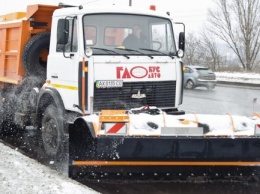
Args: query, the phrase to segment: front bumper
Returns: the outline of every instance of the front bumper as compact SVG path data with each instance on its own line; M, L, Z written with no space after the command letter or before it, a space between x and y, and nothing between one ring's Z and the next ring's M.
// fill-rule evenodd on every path
M217 83L217 80L208 80L198 79L196 83L197 86L202 86L211 87L215 87Z

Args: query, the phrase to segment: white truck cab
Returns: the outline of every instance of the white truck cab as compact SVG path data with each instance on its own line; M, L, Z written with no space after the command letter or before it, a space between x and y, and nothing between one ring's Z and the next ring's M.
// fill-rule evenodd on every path
M74 7L55 10L53 16L50 49L48 59L47 78L52 86L59 92L66 110L90 114L106 109L128 109L145 105L154 106L164 109L169 109L177 107L182 101L182 79L182 65L177 51L174 34L174 24L172 19L166 14L151 10L144 11L131 7L122 7L124 8L112 7L103 9L90 7ZM182 38L179 49L184 50L184 33L180 33ZM140 37L136 37L133 31L135 26L139 27ZM128 38L128 45L125 43Z

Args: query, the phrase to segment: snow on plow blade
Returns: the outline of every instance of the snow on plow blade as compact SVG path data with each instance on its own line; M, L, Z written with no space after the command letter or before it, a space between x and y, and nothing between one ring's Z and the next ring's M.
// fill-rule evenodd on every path
M155 113L150 111L146 112L104 111L99 115L95 115L85 116L76 120L74 124L70 126L70 159L69 174L71 178L76 178L80 175L95 175L102 174L102 176L113 174L128 176L134 174L140 176L162 175L174 179L185 174L203 176L207 175L214 176L222 174L237 176L248 173L254 174L258 166L260 166L260 143L259 114L251 118L236 116L231 116L230 114L218 116L216 115L168 115L160 110Z

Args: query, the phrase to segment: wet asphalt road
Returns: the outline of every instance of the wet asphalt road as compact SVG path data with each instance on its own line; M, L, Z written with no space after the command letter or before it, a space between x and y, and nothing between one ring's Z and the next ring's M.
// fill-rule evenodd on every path
M253 112L260 112L260 88L232 86L217 85L215 89L211 91L209 91L203 87L199 87L193 90L189 90L185 89L184 92L184 96L182 106L181 104L180 109L185 110L187 113L190 112L201 114L224 114L229 113L234 115L238 115L251 116ZM256 99L255 103L252 102Z
M229 194L242 193L250 194L256 193L260 193L260 182L258 182L254 179L239 181L233 181L231 180L227 181L221 180L217 181L207 180L199 178L181 182L179 181L153 181L151 182L130 180L132 181L106 180L81 180L80 182L90 187L95 190L105 194L115 193L126 194L140 193L141 194L167 194L171 193L182 194L194 194L192 193L208 194L231 193ZM249 105L253 97L260 96L260 90L245 89L241 91L241 89L222 87L218 87L213 91L206 91L202 89L198 89L193 91L184 91L184 103L182 108L186 106L191 110L196 112L199 110L201 114L205 111L215 114L220 114L228 109L232 110L236 113L245 113L249 115L253 108L253 104ZM35 129L28 128L22 133L18 133L17 135L9 137L1 137L2 140L13 147L17 148L26 155L37 160L46 165L66 175L67 171L67 163L61 163L54 160L54 164L50 164L51 159L44 156L40 141L39 140L39 135ZM203 99L205 102L196 103L198 99ZM229 98L224 97L217 97L224 94ZM255 104L255 108L260 107L259 104ZM239 108L236 104L240 104ZM250 110L245 110L245 108L250 109ZM242 98L238 98L239 95Z

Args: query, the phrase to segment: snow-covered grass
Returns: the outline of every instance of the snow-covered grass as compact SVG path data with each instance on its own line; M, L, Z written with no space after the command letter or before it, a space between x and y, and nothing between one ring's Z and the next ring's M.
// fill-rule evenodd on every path
M0 144L0 194L31 194L36 193L41 194L70 194L74 193L79 194L93 194L97 192L71 179L60 174L56 171L49 168L43 165L32 159L25 156L15 149L10 148L1 143Z
M215 72L218 81L230 82L239 83L245 83L256 84L260 84L260 74L254 73L238 73L220 72Z

